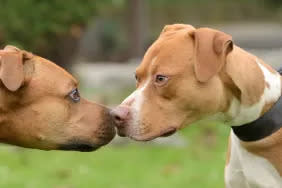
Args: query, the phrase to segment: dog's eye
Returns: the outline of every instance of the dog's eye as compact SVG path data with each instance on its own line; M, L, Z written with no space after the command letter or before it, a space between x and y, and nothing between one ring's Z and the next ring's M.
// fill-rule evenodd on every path
M68 95L72 100L72 101L76 103L80 101L80 96L79 92L77 88L73 89Z
M156 75L155 79L155 83L159 85L163 85L164 84L168 81L168 77L163 75Z

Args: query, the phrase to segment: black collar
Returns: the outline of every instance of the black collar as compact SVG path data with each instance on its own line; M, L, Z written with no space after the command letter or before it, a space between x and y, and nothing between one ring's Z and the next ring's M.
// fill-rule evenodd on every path
M273 105L271 109L268 111L262 116L256 120L250 123L239 126L232 126L232 128L234 132L240 140L245 141L256 141L264 138L270 135L278 130L282 127L282 97L281 95L277 102Z
M258 119L250 123L239 126L232 126L232 128L234 132L240 140L245 141L256 141L264 138L279 130L282 126L282 97L281 95L277 102L273 105L271 109ZM282 66L278 71L282 76Z

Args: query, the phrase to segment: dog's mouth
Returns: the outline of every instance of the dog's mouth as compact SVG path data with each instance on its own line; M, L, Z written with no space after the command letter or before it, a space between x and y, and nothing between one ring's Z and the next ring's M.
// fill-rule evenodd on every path
M160 137L166 137L170 136L176 132L176 129L174 128L173 128L166 130L162 135L161 133Z
M128 137L134 140L139 141L150 141L156 138L161 137L166 137L170 136L176 132L178 130L175 128L170 128L164 131L160 134L156 135L149 135L151 136L147 135L149 136L143 135L128 135Z
M89 152L94 151L101 147L101 145L95 145L87 143L71 142L70 143L64 144L58 147L60 148L57 149L67 151L72 151Z

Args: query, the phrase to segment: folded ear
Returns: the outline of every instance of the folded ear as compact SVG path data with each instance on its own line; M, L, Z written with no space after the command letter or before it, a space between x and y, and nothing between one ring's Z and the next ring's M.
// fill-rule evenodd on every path
M194 30L195 29L192 25L184 24L171 24L173 25L168 25L164 26L163 30L162 30L161 34L163 34L167 32L171 32L176 31L183 29L190 29Z
M12 46L8 46L3 49L5 50L0 50L0 78L5 87L11 91L15 91L20 88L24 81L23 59L23 54L20 50L15 47Z
M226 57L228 53L232 51L233 47L232 37L229 35L219 31L207 28L200 28L188 33L194 39L195 49L195 61L194 68L197 80L201 82L206 82L219 72L223 66L226 61Z

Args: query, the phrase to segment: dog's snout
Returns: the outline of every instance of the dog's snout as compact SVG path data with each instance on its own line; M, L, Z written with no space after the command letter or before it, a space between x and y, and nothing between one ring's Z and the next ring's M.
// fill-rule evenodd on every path
M119 106L117 107L111 111L111 114L116 125L118 126L122 126L126 121L129 117L129 113L130 113L129 107L123 106Z

